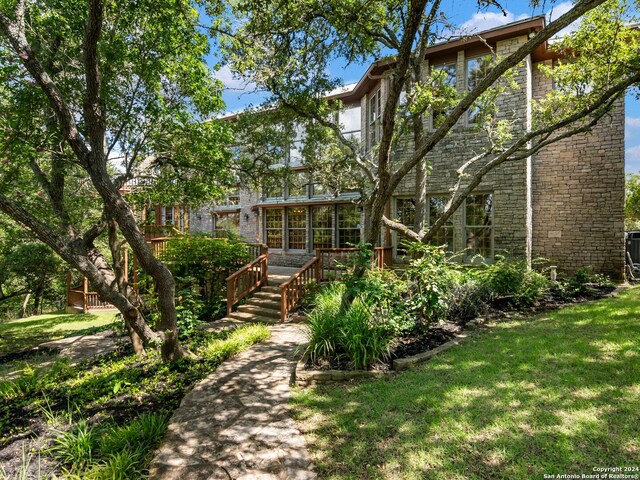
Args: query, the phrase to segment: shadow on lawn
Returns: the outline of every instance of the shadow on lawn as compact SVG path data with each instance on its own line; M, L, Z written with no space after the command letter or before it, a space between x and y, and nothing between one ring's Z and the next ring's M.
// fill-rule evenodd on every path
M631 301L626 293L624 297L578 306L529 320L502 323L435 359L421 368L390 379L335 388L328 387L296 394L297 414L303 425L311 421L311 446L326 455L317 462L322 478L470 478L485 479L542 478L545 473L593 473L593 467L635 465L640 451L640 328L637 318L638 300Z
M99 315L89 314L67 314L62 313L58 315L54 314L23 319L0 323L0 363L7 360L2 358L11 352L16 352L35 347L42 343L55 339L71 336L93 334L109 327L105 325L82 328L78 328L78 324L94 322L99 319ZM68 329L63 326L69 324Z

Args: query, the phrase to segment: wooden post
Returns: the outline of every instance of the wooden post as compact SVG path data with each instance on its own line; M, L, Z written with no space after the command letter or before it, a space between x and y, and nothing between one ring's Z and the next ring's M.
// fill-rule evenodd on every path
M88 293L88 278L85 276L83 279L83 313L88 313L87 295Z
M129 276L128 270L129 270L128 252L128 248L124 245L124 278L125 282L128 282Z
M67 295L66 302L67 306L71 306L70 298L70 294L72 286L71 284L72 280L71 270L67 270L66 279L66 297Z

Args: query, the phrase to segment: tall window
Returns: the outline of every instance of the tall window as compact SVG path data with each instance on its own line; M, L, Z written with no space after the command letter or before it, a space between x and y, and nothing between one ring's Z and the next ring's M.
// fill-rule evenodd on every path
M307 246L307 216L306 207L288 207L287 210L288 245L288 249L297 250L306 250Z
M432 77L440 92L440 101L434 106L432 114L432 129L438 129L450 111L450 100L454 97L456 88L457 76L457 66L455 62L432 66Z
M349 107L339 113L338 118L339 123L341 126L341 131L345 137L353 140L360 141L361 119L361 108L358 104L357 106Z
M294 166L301 165L303 162L302 154L304 131L303 127L299 124L295 124L292 128L293 132L293 139L289 151L289 157L288 162L289 166Z
M332 214L333 206L316 206L311 208L312 220L312 236L313 242L312 246L314 250L318 248L331 248L333 244L332 240L333 220Z
M265 213L266 231L266 239L268 247L271 248L279 249L283 248L283 210L280 208L273 208L271 209L266 209Z
M493 216L493 194L490 193L486 194L477 194L471 195L466 199L465 216L466 248L468 248L472 256L479 255L485 258L490 258L492 254Z
M381 91L379 88L369 99L368 125L369 131L369 135L368 148L371 149L380 141L382 132Z
M165 206L167 207L162 207L162 225L168 225L166 226L174 225L174 208L171 206Z
M415 199L409 198L396 198L396 214L395 216L398 221L409 228L415 228ZM406 255L407 251L403 241L406 238L398 233L398 239L399 239L396 251L398 255Z
M308 197L307 187L309 181L308 180L308 176L306 172L295 172L288 178L287 185L287 193L288 197Z
M265 197L270 198L282 198L284 194L282 177L277 176L274 178L272 177L265 179L264 186L264 191Z
M338 248L343 248L352 246L360 243L360 212L356 205L350 204L337 205L337 235L338 239L337 243Z
M228 232L239 233L239 228L240 212L234 212L232 213L222 213L214 214L214 230L217 232Z
M470 91L476 87L480 81L482 81L490 70L493 58L490 54L484 56L468 58L466 64L466 77L467 89ZM473 106L469 108L467 115L468 123L472 124L476 123L478 115L480 112L480 105L476 102Z
M453 223L450 218L438 231L435 236L431 239L430 244L434 246L444 246L451 250L453 249ZM428 210L429 227L433 226L442 215L444 213L446 201L445 197L429 197L429 212Z

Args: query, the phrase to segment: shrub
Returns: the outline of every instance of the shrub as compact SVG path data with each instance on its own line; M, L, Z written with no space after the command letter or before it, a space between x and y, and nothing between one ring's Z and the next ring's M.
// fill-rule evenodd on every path
M465 322L485 313L488 307L487 303L490 297L490 291L487 286L473 279L469 279L463 283L455 285L449 290L446 298L447 310L446 315L448 319Z
M541 273L529 268L526 261L509 259L499 255L494 263L476 271L476 279L487 286L491 292L491 300L496 301L506 301L515 306L520 307L534 304L548 292L550 287L550 280Z
M593 273L593 267L587 266L579 269L573 275L564 281L558 281L555 286L556 292L563 298L568 300L575 297L584 296L591 296L598 293L601 290L611 290L615 288L615 284L611 281L609 277L601 274Z
M387 317L377 315L367 302L367 295L360 290L358 295L346 308L343 304L343 297L347 291L347 286L343 283L334 283L321 290L316 296L315 302L316 306L309 316L308 321L308 343L305 352L313 362L343 358L352 363L355 369L364 369L382 358L388 353L390 341L396 326L389 322ZM368 283L366 279L360 284L361 288ZM375 293L369 300L378 297ZM376 279L373 284L378 284Z
M447 299L451 290L456 286L460 284L464 276L459 269L459 265L449 261L443 247L435 247L418 243L409 245L409 252L413 257L406 271L409 298L407 304L407 311L414 315L419 326L426 328L445 317L447 312Z
M81 471L91 464L97 441L97 437L93 428L84 419L79 421L67 430L54 429L55 437L52 445L48 451L54 458L75 471Z
M390 329L373 316L362 297L358 297L351 304L343 316L343 320L339 335L339 343L356 369L365 369L371 364L388 356L390 341L392 337Z

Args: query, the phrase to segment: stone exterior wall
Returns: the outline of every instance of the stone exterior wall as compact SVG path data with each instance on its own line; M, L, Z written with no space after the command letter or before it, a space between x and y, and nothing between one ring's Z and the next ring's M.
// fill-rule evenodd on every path
M189 216L189 230L192 232L212 232L214 227L211 212L212 206L204 206L197 209L191 209Z
M527 160L505 163L486 175L480 185L474 191L478 193L493 193L493 253L524 257L528 256L527 246L530 242L530 233L527 227L529 220L529 197L527 187L530 172ZM434 150L427 156L428 163L432 168L427 181L427 193L431 196L447 197L458 179L457 169L471 158L484 150L487 146L487 135L468 124L464 115L459 121L450 134L438 144ZM516 131L522 131L526 128L528 120L528 107L531 96L531 69L528 63L524 61L517 69L515 80L520 88L516 90L509 90L498 98L500 118L512 120L516 126ZM464 204L452 217L454 233L454 251L463 251L466 247ZM413 197L415 190L415 171L411 171L396 189L394 201L399 197ZM459 51L457 58L457 89L463 92L466 88L466 59L464 51ZM526 41L526 36L498 42L496 49L498 55L508 55ZM410 142L407 147L395 154L395 162L400 163L411 155L414 147ZM477 170L471 167L468 171L471 175Z
M538 153L533 160L533 255L550 259L561 271L569 274L581 267L592 266L595 271L605 273L616 279L622 279L624 275L624 104L621 100L611 115L602 119L590 134L582 134L551 145ZM534 68L534 93L538 98L551 90L551 81Z

